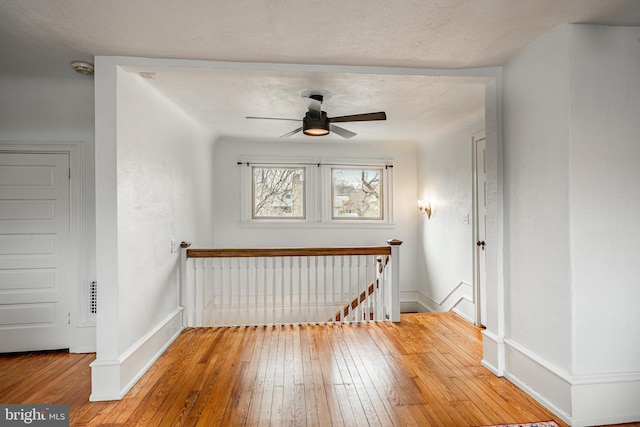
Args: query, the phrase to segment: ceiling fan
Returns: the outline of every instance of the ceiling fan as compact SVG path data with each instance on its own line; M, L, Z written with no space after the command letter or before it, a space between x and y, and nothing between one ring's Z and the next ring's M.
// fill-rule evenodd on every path
M379 112L360 114L332 117L328 117L326 112L321 110L323 99L323 95L319 94L312 94L304 97L310 100L309 108L303 119L273 118L275 117L259 117L249 116L245 118L250 119L282 120L297 121L302 121L302 126L292 131L280 136L281 138L291 136L301 131L306 135L313 136L323 136L332 132L344 138L351 138L357 134L334 124L335 123L386 120L386 116L385 112Z

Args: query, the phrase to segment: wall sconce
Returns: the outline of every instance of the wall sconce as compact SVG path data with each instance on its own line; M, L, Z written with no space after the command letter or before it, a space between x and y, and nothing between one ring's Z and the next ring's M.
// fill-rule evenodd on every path
M432 211L432 209L431 205L429 201L419 200L418 201L418 207L421 214L426 214L427 218L430 219Z

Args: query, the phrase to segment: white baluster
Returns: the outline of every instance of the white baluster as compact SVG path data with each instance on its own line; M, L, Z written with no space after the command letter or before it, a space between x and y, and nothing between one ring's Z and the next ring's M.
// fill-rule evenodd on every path
M267 274L267 259L266 256L263 260L263 283L260 285L263 290L263 315L262 324L265 325L267 324L267 291L268 287Z
M220 290L222 281L219 275L220 268L217 266L221 263L222 259L210 258L211 280L211 285L209 285L209 289L211 289L210 298L209 326L219 326L218 317L220 314L220 302L219 297L221 290Z
M297 319L299 324L302 323L302 257L299 256L297 259L298 259L298 311Z
M357 316L356 321L361 322L364 320L364 316L362 296L362 282L367 279L363 277L362 265L364 262L361 254L358 258L357 274L356 289L358 295Z
M307 290L307 304L306 311L307 323L311 323L314 321L313 316L313 281L313 261L312 257L307 257L307 284L306 282Z
M294 295L293 288L293 258L289 256L288 260L289 266L289 318L289 324L294 324L293 311L294 307L293 306L293 293Z
M319 283L318 272L318 267L319 261L317 256L316 255L314 264L315 264L315 273L314 287L315 291L314 300L315 305L314 312L314 323L318 323L319 316L318 307L318 298L319 292L318 285L319 287L318 281Z
M285 287L284 264L284 257L280 257L280 263L281 281L280 285L281 293L280 302L281 300L280 315L279 322L277 323L284 324L285 322L284 310L285 296Z
M251 323L254 325L258 325L258 298L259 288L258 284L260 283L258 270L258 266L260 262L260 258L253 258L253 263L255 267L256 272L255 276L255 280L253 284L253 288L254 300L255 303L253 307L253 320Z
M375 291L375 318L377 322L383 319L381 315L382 311L381 300L382 302L381 293L382 290L381 287L380 279L381 275L382 261L381 257L376 257L375 284L374 293Z
M196 316L195 322L197 327L204 327L208 326L201 320L206 317L202 313L206 311L205 299L205 292L212 286L208 271L210 266L207 262L208 258L200 258L198 262L199 277L197 285L196 295L195 297L197 301Z
M202 258L202 280L200 283L200 288L198 291L198 299L200 308L198 311L198 326L207 326L207 300L206 293L208 280L207 279L207 258Z
M271 324L276 324L276 292L277 287L276 276L276 258L272 256L272 280L271 293L272 291L271 307L272 315L271 320Z
M320 322L325 323L327 320L327 315L326 311L327 303L328 286L327 261L328 257L323 255L323 282L322 303L320 307L321 311L320 317L318 318Z
M223 276L226 274L227 278L225 281L223 278L222 287L224 290L224 296L221 300L224 310L223 308L224 323L222 323L222 326L229 326L231 322L230 315L231 317L230 304L232 295L230 282L232 281L232 266L233 258L226 258L226 269L222 270Z
M226 325L226 314L227 308L225 304L225 283L224 278L225 262L225 258L220 258L220 264L221 264L219 269L220 279L220 287L219 285L220 293L220 303L219 305L220 321L219 325L222 326Z
M364 260L365 264L364 273L365 278L363 283L364 283L364 296L363 307L365 323L370 321L370 309L369 304L370 300L369 296L370 272L371 270L369 266L370 262L370 256L364 256Z
M349 279L347 285L347 304L348 304L346 312L343 312L342 315L344 318L343 322L349 322L351 315L351 302L352 298L351 296L353 292L352 287L352 282L351 277L352 279L353 256L347 256L348 265L347 272Z
M249 306L250 284L250 274L249 272L250 268L249 266L250 262L250 258L245 257L243 259L245 271L245 315L243 325L250 325L249 312Z
M230 281L230 301L232 295L236 292L236 305L230 304L232 305L231 314L231 326L239 326L241 323L241 289L241 277L240 273L241 263L241 258L237 258L233 260L235 275L235 280ZM233 315L235 312L235 323L233 320Z
M336 280L335 276L336 272L336 257L331 255L331 312L329 313L333 322L337 321L336 316Z

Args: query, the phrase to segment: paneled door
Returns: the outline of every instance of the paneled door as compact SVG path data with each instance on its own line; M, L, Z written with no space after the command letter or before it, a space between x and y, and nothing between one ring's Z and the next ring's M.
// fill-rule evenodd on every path
M53 154L0 152L0 353L69 348L70 320L71 263L70 258L70 188L69 155L65 153Z

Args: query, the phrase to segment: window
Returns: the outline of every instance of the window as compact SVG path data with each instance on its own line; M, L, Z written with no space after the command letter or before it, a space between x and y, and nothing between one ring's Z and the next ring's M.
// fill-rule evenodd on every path
M371 159L283 158L243 158L238 163L242 169L242 186L241 223L248 227L345 227L349 228L387 226L393 224L392 200L392 166L390 160Z
M286 167L257 167L252 167L253 189L252 218L305 218L304 168Z
M331 203L332 219L375 219L379 220L383 219L382 186L382 169L342 168L331 168Z

